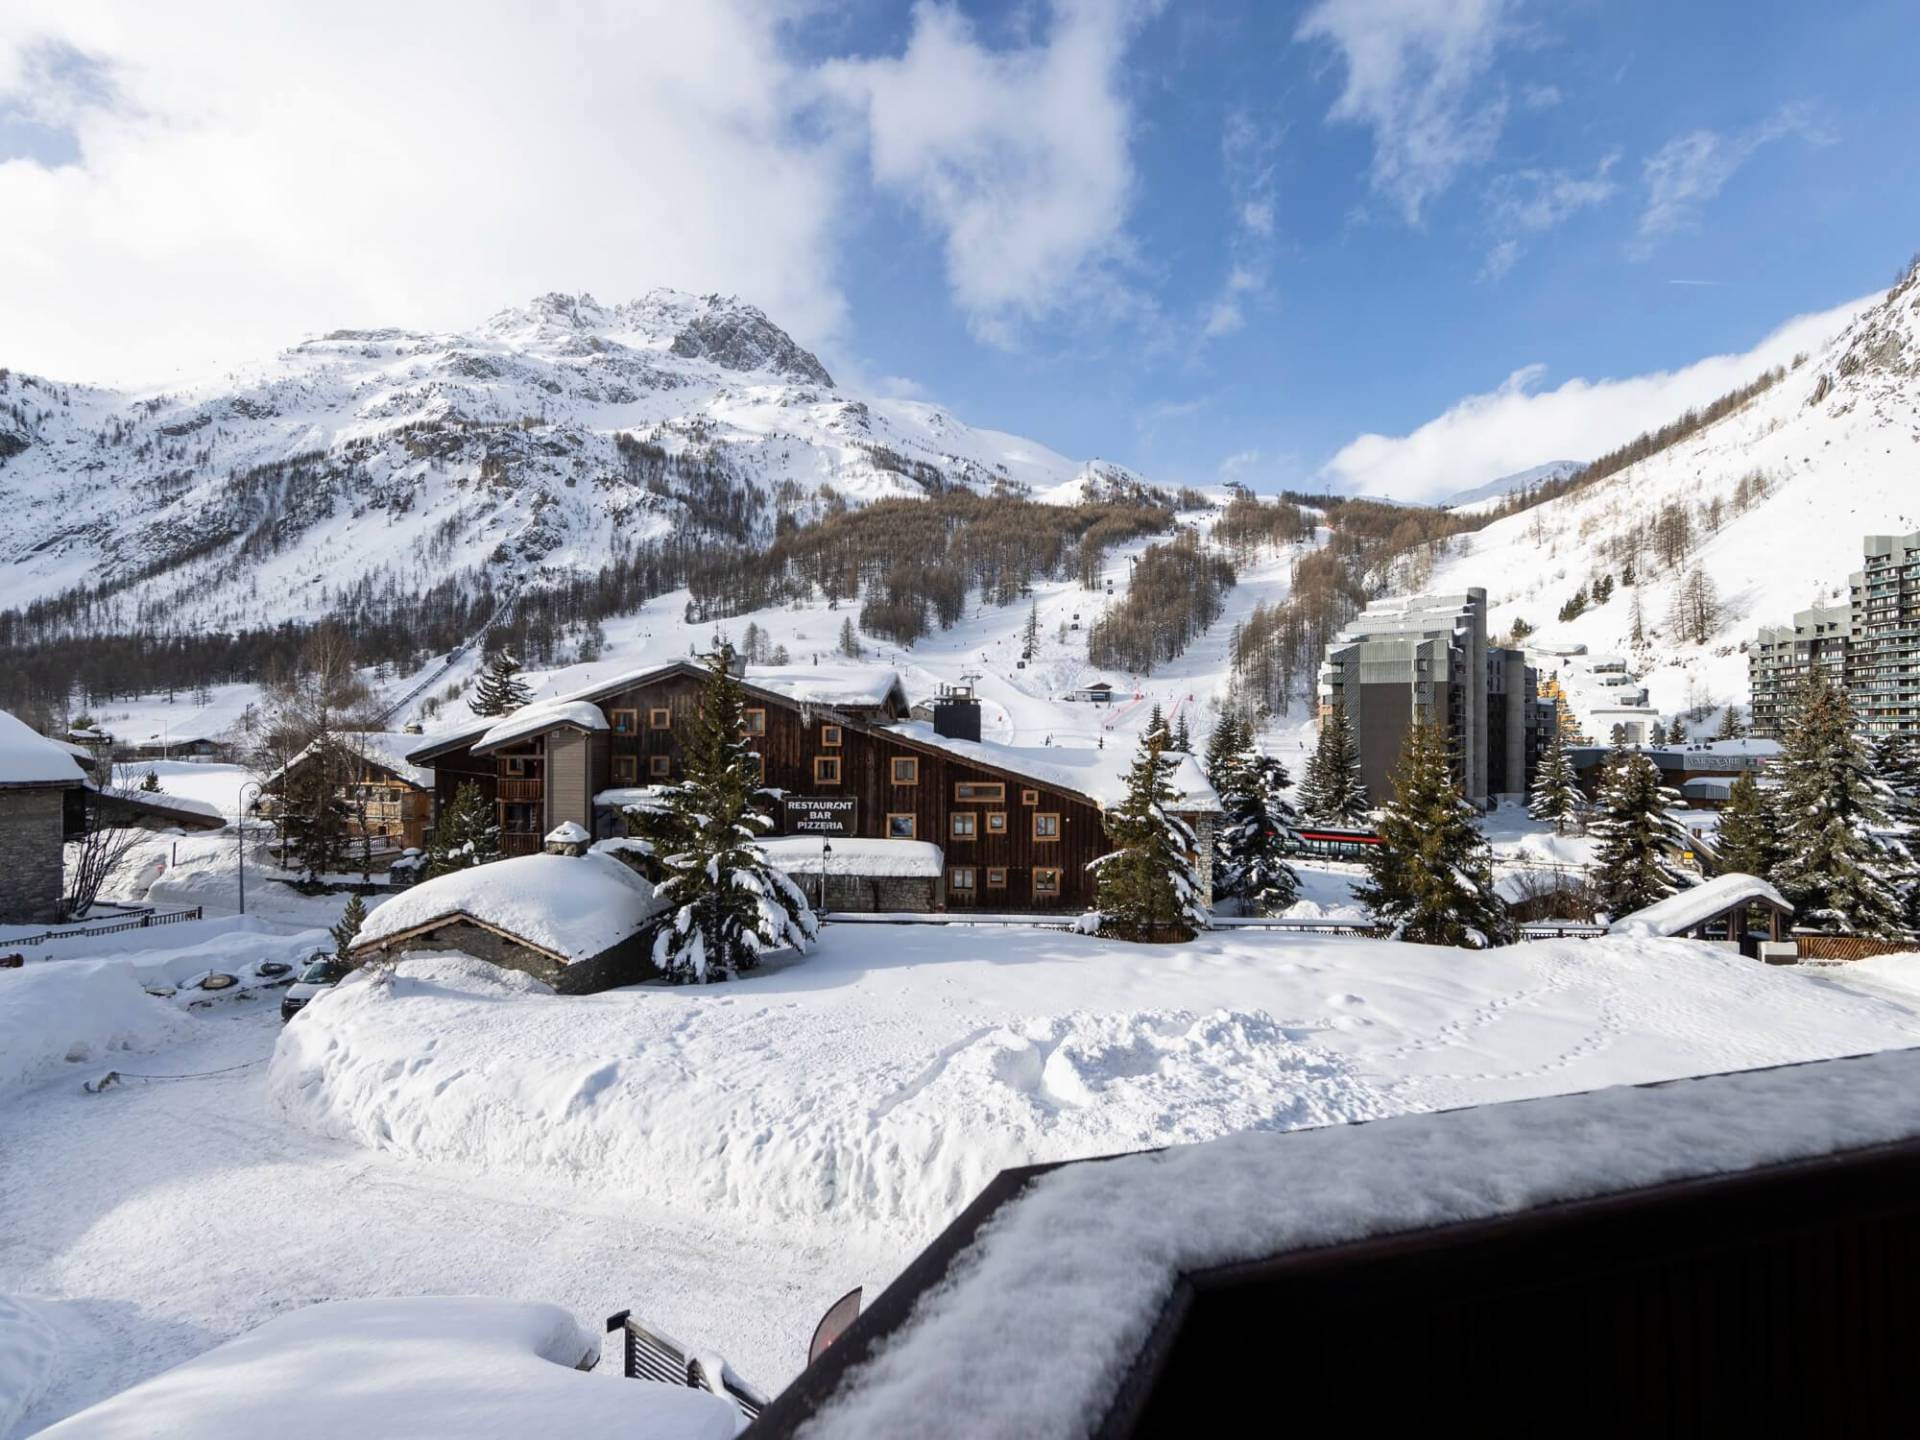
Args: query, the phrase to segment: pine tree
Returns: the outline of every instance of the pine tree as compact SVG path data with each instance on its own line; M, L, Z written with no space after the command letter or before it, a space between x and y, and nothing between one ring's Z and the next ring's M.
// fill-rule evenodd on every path
M1251 745L1251 727L1237 709L1227 709L1221 716L1209 737L1202 761L1202 768L1210 784L1224 804L1230 794L1237 793L1243 783L1243 771Z
M1864 746L1853 732L1853 717L1846 696L1817 668L1796 693L1787 718L1779 766L1784 859L1775 871L1775 881L1796 907L1798 924L1823 931L1897 938L1903 930L1903 903L1897 891L1902 857L1874 831L1889 819Z
M1477 825L1475 812L1454 780L1447 738L1440 728L1420 722L1412 728L1393 778L1394 798L1381 811L1377 828L1381 841L1368 856L1368 880L1354 889L1354 896L1400 939L1421 943L1479 948L1511 942L1516 934L1506 907L1493 888L1491 853Z
M1255 914L1274 914L1291 906L1299 897L1299 880L1287 858L1299 851L1298 818L1285 796L1290 777L1279 760L1250 750L1241 771L1244 781L1232 797L1223 796L1224 814L1216 847L1215 894L1224 893L1243 902Z
M346 905L339 920L328 930L335 943L335 958L342 963L350 963L350 951L366 918L367 910L361 895L356 892L350 894Z
M1169 754L1165 725L1150 720L1129 771L1126 800L1105 812L1104 826L1114 849L1089 864L1095 876L1100 932L1131 940L1187 938L1210 923L1207 899L1200 888L1194 830L1169 810L1178 795L1170 781L1176 763Z
M854 625L854 619L850 616L843 619L838 642L839 653L849 658L859 659L864 657L864 649Z
M1669 742L1670 737L1667 727L1662 719L1656 718L1652 723L1649 733L1649 742L1656 747L1665 747Z
M347 866L350 816L339 783L346 770L339 741L325 732L313 741L303 762L289 770L282 781L281 797L285 863L299 874L302 885L315 886L327 875L342 871Z
M1176 719L1170 735L1169 748L1178 753L1191 753L1192 743L1185 714L1181 713Z
M1357 744L1350 719L1343 705L1332 706L1321 725L1316 748L1306 767L1300 792L1301 807L1309 819L1317 823L1336 826L1350 826L1361 822L1369 808L1364 785L1361 779Z
M162 793L162 786L156 771L150 768L145 774L139 788L145 793Z
M1533 819L1553 822L1557 833L1566 835L1570 823L1578 816L1584 805L1584 797L1579 789L1575 767L1563 737L1557 725L1548 738L1547 747L1541 758L1535 778L1529 814Z
M1599 816L1593 828L1598 837L1594 867L1597 888L1608 913L1617 919L1646 907L1695 883L1695 879L1678 865L1677 855L1692 846L1690 834L1668 813L1681 802L1678 794L1664 785L1658 766L1647 755L1620 749L1609 758L1599 791Z
M1030 612L1024 627L1022 637L1022 658L1030 662L1036 658L1040 635L1040 627L1036 600L1030 606Z
M1736 704L1730 702L1726 708L1714 738L1720 741L1740 739L1745 733L1745 727L1741 721Z
M1762 878L1770 877L1783 857L1780 819L1767 791L1762 790L1751 771L1739 774L1730 789L1728 803L1721 812L1714 840L1716 866L1720 873L1750 874Z
M1895 882L1904 925L1910 930L1920 930L1920 755L1905 734L1891 731L1876 742L1872 763L1877 782L1882 788L1882 804L1888 816L1887 844L1898 853L1901 862Z
M657 894L674 908L654 937L653 962L669 979L717 982L756 966L762 951L788 946L801 950L818 934L818 923L801 890L768 860L756 837L773 826L761 805L768 793L760 787L758 758L744 735L743 694L724 650L711 655L702 702L686 747L685 780L666 790L665 833L675 836L680 848L657 855L664 876Z
M1676 714L1668 730L1668 743L1675 746L1684 745L1688 738L1684 714Z
M453 871L481 865L501 858L496 810L475 782L469 781L459 785L453 800L439 816L428 849L426 874L428 878Z
M514 656L503 650L489 657L482 673L475 682L474 695L467 701L473 713L480 716L504 716L525 705L531 697L530 688L519 677L521 666Z

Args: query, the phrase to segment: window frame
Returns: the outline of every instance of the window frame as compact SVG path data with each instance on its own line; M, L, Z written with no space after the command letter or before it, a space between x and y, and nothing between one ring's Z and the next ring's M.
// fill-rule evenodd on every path
M639 734L638 725L639 713L637 708L623 707L609 710L608 715L612 735L631 736ZM627 717L627 722L623 727L621 720L622 715Z
M1063 867L1035 867L1033 871L1033 885L1032 894L1034 899L1060 899L1063 893L1064 871ZM1043 888L1042 876L1052 876L1052 888Z
M987 867L985 874L985 888L990 890L1008 888L1009 871L1008 867Z
M634 785L639 781L639 759L638 755L624 754L612 756L614 777L616 784Z
M959 804L1005 804L1006 782L982 781L955 781L954 786L953 802ZM990 793L960 793L963 791L994 792Z
M1036 843L1059 843L1061 836L1062 814L1057 811L1035 811L1032 817L1032 828L1031 839ZM1043 833L1042 824L1051 821L1052 833Z
M1003 837L1010 833L1007 811L1002 810L985 812L985 833L990 836Z
M764 737L767 732L767 711L765 707L745 707L742 712L742 735L754 737Z
M500 774L502 778L525 778L527 757L507 755L499 757L501 768Z
M970 842L976 841L979 837L979 812L955 810L949 812L949 839ZM968 827L964 832L960 828L963 823Z
M947 878L947 889L950 894L958 892L971 896L978 893L978 873L979 867L971 865L949 866ZM964 884L959 883L958 877L963 875L968 876L968 883Z
M650 779L670 779L672 775L672 756L667 754L656 754L648 756L648 774Z
M1040 801L1040 792L1036 789L1022 789L1021 803L1025 806L1037 806Z
M919 784L919 776L920 756L901 756L891 756L889 771L891 784L898 786L915 786ZM900 778L900 768L903 764L909 767L909 778L905 779Z
M670 731L672 727L672 711L670 707L648 707L648 729L654 731Z
M885 816L885 839L917 839L917 815L912 812L888 812ZM894 821L901 820L907 821L904 834L895 833Z
M844 783L843 778L844 769L842 756L836 755L816 755L813 759L813 784L818 785L840 785ZM830 779L822 773L822 766L831 766L832 772Z
M824 747L831 748L839 748L843 746L843 727L838 724L829 724L823 723L821 727L820 745Z

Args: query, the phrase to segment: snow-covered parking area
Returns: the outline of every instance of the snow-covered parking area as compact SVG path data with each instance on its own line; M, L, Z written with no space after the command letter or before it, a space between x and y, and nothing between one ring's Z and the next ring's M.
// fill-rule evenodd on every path
M1233 931L1181 946L1137 947L1036 928L831 926L817 951L729 984L562 997L454 958L407 962L389 984L367 976L321 998L283 1031L264 1006L172 1013L186 1029L138 1068L218 1076L81 1094L81 1064L0 1106L0 1294L25 1297L55 1350L23 1433L320 1299L473 1293L561 1304L585 1324L625 1306L773 1390L799 1369L812 1321L851 1284L876 1292L994 1170L1012 1163L1194 1140L1248 1128L1284 1128L1920 1043L1920 996L1901 969L1775 969L1687 942L1627 938L1542 942L1482 954L1336 937Z

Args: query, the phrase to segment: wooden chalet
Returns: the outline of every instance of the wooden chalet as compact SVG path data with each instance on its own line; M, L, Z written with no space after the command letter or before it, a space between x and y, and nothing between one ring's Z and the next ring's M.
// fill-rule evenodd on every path
M333 735L333 746L324 756L318 743L305 747L282 767L263 778L262 789L270 808L289 780L306 767L325 762L333 765L332 783L348 810L350 832L354 838L371 837L380 853L388 859L408 848L423 849L434 811L434 777L431 771L409 763L405 751L420 742L420 736L377 732L344 732Z
M1116 753L1075 770L1071 752L1002 746L980 741L979 701L965 692L937 698L931 723L911 721L908 700L894 672L866 667L778 667L743 675L747 735L761 761L764 783L782 797L774 812L777 835L934 843L945 857L933 903L948 909L1079 912L1093 900L1087 864L1108 849L1098 794L1111 792L1124 756ZM406 758L433 769L438 807L446 807L463 784L475 782L497 806L503 851L530 854L552 828L572 820L600 838L622 833L621 807L640 802L645 787L677 782L705 680L704 665L689 659L622 676L423 744ZM1192 817L1209 836L1218 800L1189 765Z

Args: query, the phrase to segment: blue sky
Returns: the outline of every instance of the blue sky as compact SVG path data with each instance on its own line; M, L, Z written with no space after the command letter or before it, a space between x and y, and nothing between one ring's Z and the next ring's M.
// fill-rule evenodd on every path
M50 0L17 0L0 19L0 218L0 361L78 378L159 380L344 323L462 324L541 289L591 290L609 300L660 284L741 292L817 348L850 384L939 400L964 418L1179 482L1320 485L1432 496L1546 459L1583 456L1705 397L1838 323L1830 315L1767 342L1776 327L1883 287L1920 243L1920 189L1904 139L1920 132L1913 7L1349 0L1299 6L1098 0L959 5L712 0L710 5L342 6L327 24L289 3L162 17L80 15Z

